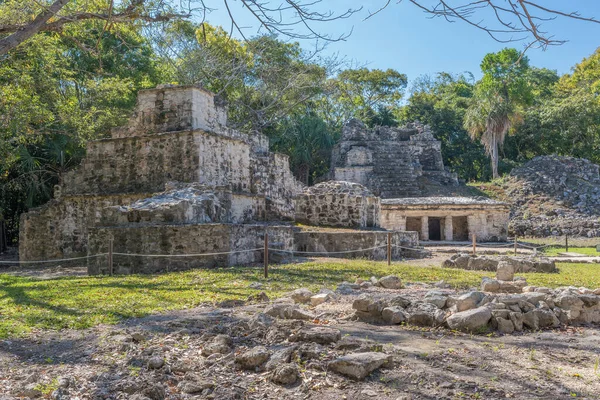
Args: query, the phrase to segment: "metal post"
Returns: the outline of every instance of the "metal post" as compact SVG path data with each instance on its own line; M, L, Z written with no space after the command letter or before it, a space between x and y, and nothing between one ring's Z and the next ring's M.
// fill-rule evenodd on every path
M565 246L566 252L569 252L568 235L569 234L565 234Z
M6 238L5 229L5 225L4 221L0 221L0 254L4 252L7 249L8 245Z
M516 256L518 253L518 246L517 237L515 234L514 243L514 252Z
M473 254L474 255L476 255L476 235L474 232L472 235Z
M265 232L264 243L264 279L268 278L268 264L269 260L268 245L268 233Z
M391 232L388 232L387 237L387 256L388 266L392 265L391 264L392 253L391 252Z
M109 239L108 253L109 275L112 276L113 276L113 239Z

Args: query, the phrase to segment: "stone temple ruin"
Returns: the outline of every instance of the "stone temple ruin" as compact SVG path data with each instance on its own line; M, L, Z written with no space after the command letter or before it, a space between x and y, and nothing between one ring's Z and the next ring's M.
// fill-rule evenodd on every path
M475 233L480 240L506 240L508 208L504 203L472 198L423 197L458 185L457 178L443 167L439 141L435 140L428 127L414 124L404 128L379 127L371 131L357 121L350 121L344 126L342 140L334 149L331 174L335 180L305 188L291 175L287 156L270 152L268 137L258 133L249 135L228 128L226 109L213 94L197 87L169 85L139 92L136 109L128 124L111 132L111 137L90 142L81 166L66 174L55 190L55 198L44 206L21 215L20 259L26 261L92 256L106 253L110 242L114 242L114 265L116 273L134 273L262 262L264 238L268 234L274 262L291 253L338 253L366 249L346 256L386 259L389 231L391 231L392 257L420 254L405 248L418 246L418 240L467 240ZM95 257L88 260L89 273L108 273L105 257ZM142 257L130 255L187 255L183 257ZM313 229L304 225L345 229Z
M338 232L304 232L292 224L295 218L310 224L358 228L378 225L379 198L366 194L366 189L348 182L303 189L290 172L287 156L269 152L269 140L262 134L247 135L228 128L226 110L212 93L192 86L166 86L140 92L135 112L127 126L113 130L110 138L93 141L88 144L86 157L79 168L66 174L55 191L55 198L44 206L22 215L20 237L20 260L42 260L102 254L106 253L110 240L114 242L114 267L116 273L134 273L253 263L262 261L264 236L268 233L271 247L287 252L308 251L328 252L378 247L370 251L353 255L381 259L386 257L387 231L350 231L343 235ZM393 244L412 247L419 243L416 232L392 232ZM108 267L104 256L88 260L88 270L91 274L106 273ZM127 253L161 255L186 254L212 254L207 256L173 258L128 256ZM393 257L400 257L403 250L394 246ZM293 203L298 196L298 207Z
M364 185L381 198L379 225L384 229L418 232L421 240L431 240L462 241L471 239L474 233L480 241L505 241L507 237L509 213L509 204L482 198L438 196L459 185L456 175L446 170L443 164L440 141L436 140L428 127L415 123L401 128L377 127L371 130L358 121L353 120L344 125L341 141L333 150L331 174L336 180L350 181Z

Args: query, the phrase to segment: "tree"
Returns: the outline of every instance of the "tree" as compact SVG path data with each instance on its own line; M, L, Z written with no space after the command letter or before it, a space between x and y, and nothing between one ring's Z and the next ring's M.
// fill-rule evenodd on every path
M121 1L109 0L5 0L0 3L0 36L0 56L4 55L24 42L41 33L63 33L66 26L76 24L83 21L100 21L104 26L103 30L110 32L115 26L148 24L195 18L204 21L206 17L214 8L213 2L202 0L125 0ZM335 38L318 32L313 25L351 16L356 10L349 9L336 15L331 11L321 11L314 8L316 1L306 2L299 0L287 0L282 3L250 0L241 0L243 7L252 14L262 28L271 34L279 34L294 38L313 38L329 40L341 40L348 35L343 34ZM231 19L232 25L244 37L242 30L239 26L228 0L223 0L222 4L226 9Z
M417 120L431 126L433 134L442 144L441 148L444 164L454 172L458 174L459 178L469 181L487 180L491 175L491 170L482 145L471 140L468 133L463 126L464 116L473 95L474 87L474 80L472 76L466 75L454 75L446 73L440 73L433 77L425 76L417 79L413 87L412 94L407 103L398 113L398 118L404 123Z
M407 84L407 76L391 68L386 70L361 68L343 70L334 78L330 79L328 83L327 94L320 103L320 107L325 119L334 126L339 127L350 118L357 118L368 124L374 119L377 113L385 109L393 109L399 107Z
M596 163L600 163L600 47L589 57L583 60L573 68L572 73L562 76L552 88L551 94L532 112L539 122L539 133L535 138L543 147L545 152L587 158Z
M103 31L103 25L97 21L87 21L66 27L69 31L67 36L47 35L36 35L17 51L10 52L0 64L0 206L5 212L9 240L14 243L18 234L19 214L51 199L53 186L58 183L60 173L76 165L84 153L83 145L86 141L107 135L111 128L125 123L135 103L137 91L141 88L152 87L162 80L151 47L137 29L127 26L111 31ZM92 53L86 48L94 48Z
M264 35L245 40L232 39L224 29L206 24L197 25L187 22L176 22L163 36L155 32L153 36L163 64L169 66L168 80L181 84L198 84L222 97L229 105L229 121L233 127L247 131L257 130L262 131L272 129L279 120L303 111L309 102L323 93L324 83L330 67L328 60L322 60L312 53L305 52L297 42L284 42L271 35Z
M313 183L314 179L325 174L328 170L332 148L337 138L335 134L322 119L308 110L306 114L291 117L284 121L278 129L272 139L272 146L275 151L279 151L290 156L290 165L295 176L303 183L307 185Z
M522 107L530 102L532 93L525 76L529 68L528 58L523 56L515 49L506 48L497 53L490 53L485 56L481 66L484 76L476 86L473 99L465 115L464 126L474 140L480 140L491 160L493 179L499 178L498 169L499 149L503 144L508 132L522 122Z

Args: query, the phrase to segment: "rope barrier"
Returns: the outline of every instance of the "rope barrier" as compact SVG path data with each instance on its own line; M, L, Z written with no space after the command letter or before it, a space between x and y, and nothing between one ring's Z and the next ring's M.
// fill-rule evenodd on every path
M194 257L209 256L224 255L240 253L259 251L263 251L265 248L256 248L254 249L240 250L236 251L224 252L209 253L195 254L146 254L124 253L113 253L113 255L120 256L145 257L167 258L172 257Z
M490 248L501 247L511 247L515 245L513 243L495 244L489 244L477 243L477 247L486 247Z
M61 259L46 260L32 261L0 261L0 264L17 264L21 265L34 264L39 264L57 262L61 262L77 260L87 259L105 256L109 253L102 253L94 255L78 257Z
M297 251L292 251L288 250L278 249L269 248L269 251L282 252L286 253L301 254L340 254L353 253L373 250L376 249L383 248L387 247L387 243L386 245L372 247L370 248L354 250L340 251L333 252L323 251L319 252Z

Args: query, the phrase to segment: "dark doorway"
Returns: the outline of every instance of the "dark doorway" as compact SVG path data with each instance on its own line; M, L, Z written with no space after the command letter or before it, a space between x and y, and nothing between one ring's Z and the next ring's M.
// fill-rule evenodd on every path
M468 241L468 220L466 216L461 216L459 217L452 217L453 225L453 241Z
M429 240L436 241L440 241L441 239L441 223L440 218L432 218L430 217L428 222L429 228Z

